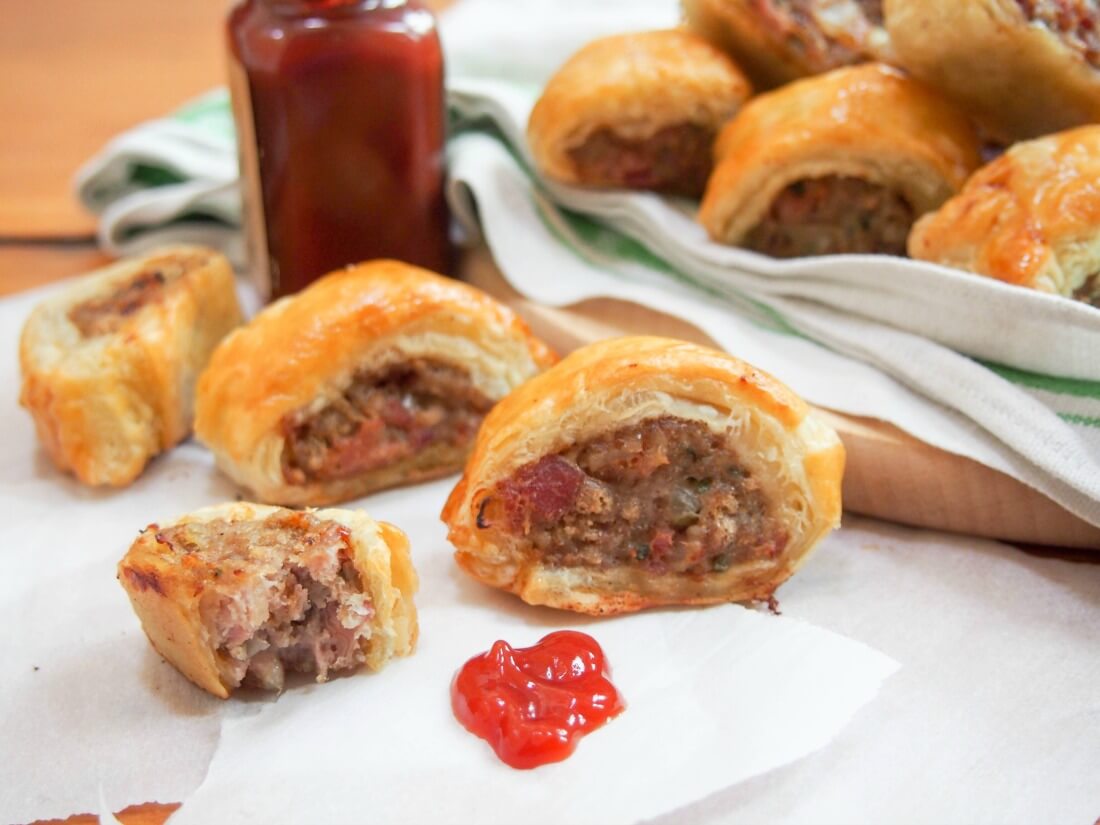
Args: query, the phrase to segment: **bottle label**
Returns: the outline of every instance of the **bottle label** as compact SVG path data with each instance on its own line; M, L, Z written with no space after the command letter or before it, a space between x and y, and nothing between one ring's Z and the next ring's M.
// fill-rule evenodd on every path
M256 133L249 81L245 70L230 48L229 61L229 79L234 118L237 134L240 183L243 209L242 219L247 243L248 274L264 302L270 300L273 290L271 264L267 237Z

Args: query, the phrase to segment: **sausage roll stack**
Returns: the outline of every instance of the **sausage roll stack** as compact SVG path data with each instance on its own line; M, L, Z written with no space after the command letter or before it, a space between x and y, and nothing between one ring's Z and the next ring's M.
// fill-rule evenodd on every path
M960 102L1003 140L1028 138L1100 120L1100 5L1091 0L885 0L887 25L901 65Z
M528 139L536 163L544 175L568 184L653 190L698 198L712 166L711 150L716 133L752 92L747 80L727 56L700 37L683 31L655 31L607 37L590 43L570 59L547 84L528 121Z
M961 188L969 173L980 165L979 142L965 116L922 84L882 64L865 64L802 80L752 100L722 132L716 146L718 165L708 184L698 217L713 239L781 258L840 253L904 254L909 230L916 217L936 208Z
M510 310L470 286L397 261L374 261L328 275L301 292L271 305L219 346L199 384L195 433L212 449L222 470L265 502L293 505L321 505L354 498L381 488L437 477L460 469L483 416L498 399L554 361L553 355Z
M39 438L54 463L89 485L125 486L139 476L149 459L184 439L191 430L195 382L215 346L241 320L232 271L226 259L212 251L195 247L166 248L142 258L125 261L84 277L60 294L35 308L23 330L19 354L23 379L20 401L33 415Z
M960 194L917 223L908 242L911 257L947 265L1039 290L1072 298L1100 307L1100 144L1100 126L1089 126L1018 144L972 176Z
M811 412L806 404L778 381L727 354L670 339L639 337L609 340L582 348L502 401L486 419L463 476L442 513L460 566L484 583L513 592L527 602L595 614L614 614L665 604L696 604L767 599L803 562L816 543L839 522L844 450L835 432Z
M377 671L392 657L410 654L417 638L417 619L413 596L418 584L405 535L393 526L373 520L363 512L346 510L295 511L246 503L230 503L202 509L170 525L152 524L142 531L118 566L118 575L153 647L192 682L222 699L242 684L281 691L287 672L311 673L322 683L333 673L365 666Z
M682 0L688 28L700 33L727 51L745 68L758 89L771 89L795 79L870 60L890 60L892 55L889 38L883 22L882 0Z

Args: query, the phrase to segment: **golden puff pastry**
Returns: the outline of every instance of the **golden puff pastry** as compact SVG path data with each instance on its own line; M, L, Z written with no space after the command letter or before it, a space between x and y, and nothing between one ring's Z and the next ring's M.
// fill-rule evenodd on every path
M458 472L484 414L499 399L556 359L512 311L470 286L400 262L383 260L366 263L330 274L298 294L273 303L219 346L199 383L195 433L213 451L222 470L265 502L293 505L321 505L351 499L379 489Z
M55 464L89 485L125 486L139 476L149 459L179 442L191 431L196 379L217 343L242 320L230 265L221 255L203 248L181 246L161 249L146 256L121 262L76 280L67 290L35 307L23 330L19 354L23 379L20 401L33 415L39 439Z
M878 63L840 69L800 81L752 100L722 132L715 147L718 163L707 187L698 218L713 239L783 258L821 254L866 253L904 254L908 232L915 218L937 207L961 188L968 175L980 165L979 140L963 114L935 93L899 71Z
M729 355L681 341L651 336L605 340L577 351L506 398L487 417L461 480L450 496L442 513L460 566L482 582L515 593L527 602L593 614L615 614L663 604L694 604L771 599L776 588L802 564L816 543L839 523L844 450L836 434L790 390L770 376Z
M320 683L333 673L365 666L379 671L392 657L411 654L417 638L417 617L413 597L418 585L405 534L391 525L373 520L362 511L340 510L296 511L238 501L201 509L169 525L152 524L143 530L118 565L118 576L153 647L193 683L222 699L242 684L281 691L287 672L312 673Z
M526 132L533 157L543 174L564 183L589 186L645 189L695 197L700 195L712 165L711 150L716 133L751 94L751 86L732 60L701 37L684 31L668 30L606 37L589 43L567 61L548 83L531 114Z
M1006 153L974 174L959 194L945 203L937 212L925 216L914 227L908 243L911 257L951 266L1045 292L1070 297L1100 307L1100 126L1089 126L1014 145Z
M889 37L883 22L882 0L683 0L682 4L688 26L729 52L743 66L757 89L771 89L802 77L821 73L838 67L874 60L890 61L892 57Z
M901 66L954 98L995 135L1004 140L1028 138L1100 120L1100 6L1088 0L884 0L887 23Z

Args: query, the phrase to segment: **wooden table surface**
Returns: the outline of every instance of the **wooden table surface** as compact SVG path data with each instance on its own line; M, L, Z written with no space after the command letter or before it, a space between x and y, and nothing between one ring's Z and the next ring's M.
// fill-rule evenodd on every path
M113 136L146 119L169 112L192 97L224 82L223 26L230 0L40 0L21 5L0 30L0 111L4 111L6 127L0 133L0 295L9 294L86 271L108 261L95 245L95 220L78 205L70 186L75 171ZM139 806L120 815L126 824L162 822L175 806ZM429 0L428 4L439 10L452 0ZM903 458L920 457L920 450L906 449ZM944 454L920 444L940 462ZM70 822L93 822L95 818L81 816Z
M141 121L166 112L207 89L223 83L222 24L228 0L39 0L21 5L0 28L0 107L7 125L0 132L0 292L5 295L84 271L106 261L94 244L95 221L77 202L70 187L74 172L116 134Z
M224 83L223 22L231 3L227 0L40 0L19 5L0 28L0 107L5 116L5 127L0 130L0 297L89 270L109 261L95 246L95 219L81 208L73 194L71 181L76 170L116 135L139 122L169 112L196 95ZM161 823L176 806L140 805L119 814L125 825ZM451 0L427 0L427 5L439 10ZM94 823L95 817L86 814L68 821Z

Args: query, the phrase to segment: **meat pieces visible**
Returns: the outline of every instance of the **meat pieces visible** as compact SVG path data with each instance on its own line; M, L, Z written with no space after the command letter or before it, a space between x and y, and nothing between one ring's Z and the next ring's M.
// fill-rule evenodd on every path
M215 645L225 673L234 688L244 682L268 689L282 689L286 671L315 673L318 681L325 681L330 673L357 667L365 661L361 641L369 637L374 610L351 560L350 532L343 526L300 511L273 515L261 521L214 521L182 524L159 530L155 538L184 556L184 566L189 555L208 573L201 596L200 615Z
M667 416L649 419L523 466L492 489L478 525L527 537L544 564L604 569L627 565L657 573L700 575L722 571L747 560L775 558L785 547L789 537L777 519L758 481L749 473L725 438L701 423Z
M690 197L701 197L712 167L711 153L716 134L715 130L699 124L685 123L666 127L643 139L627 139L608 129L596 130L581 145L569 151L580 180L589 185L651 190Z
M902 195L883 186L852 177L828 176L820 178L797 181L789 185L775 198L765 216L750 232L743 246L779 258L848 253L876 253L904 256L909 231L916 216L912 207Z
M426 359L413 359L377 372L365 371L357 374L343 394L315 413L298 412L285 417L282 426L286 440L283 461L284 479L293 484L349 478L406 459L435 445L465 446L470 443L492 402L473 385L467 372L457 367Z
M1071 49L1079 54L1093 67L1100 68L1100 10L1094 0L1016 0L1026 19L1044 26L1063 41Z
M806 64L816 71L823 71L868 60L867 43L871 36L871 28L883 26L882 0L752 0L756 17L773 31L776 37L802 55Z
M188 272L207 262L203 255L175 256L169 258L149 261L143 270L118 287L110 294L90 299L75 306L69 312L69 318L84 337L89 338L116 332L128 319L144 307L160 300L170 285Z

